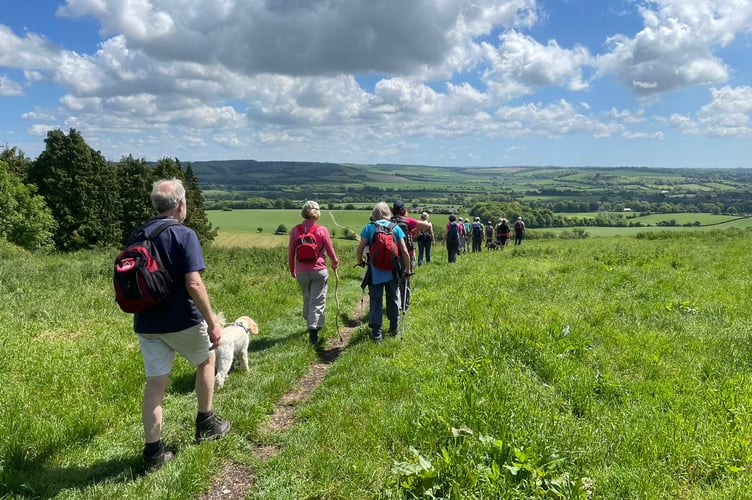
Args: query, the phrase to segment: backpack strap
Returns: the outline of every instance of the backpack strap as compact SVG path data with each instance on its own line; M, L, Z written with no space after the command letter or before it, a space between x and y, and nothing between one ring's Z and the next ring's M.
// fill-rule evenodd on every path
M127 245L129 245L138 241L150 240L154 241L163 231L169 227L176 225L180 223L173 219L166 220L155 229L148 233L145 230L145 224L136 228L129 238ZM143 234L143 238L137 238L139 234Z
M309 230L310 231L305 231L304 225L301 223L296 226L301 234L307 234L312 233L319 227L317 223L312 224Z

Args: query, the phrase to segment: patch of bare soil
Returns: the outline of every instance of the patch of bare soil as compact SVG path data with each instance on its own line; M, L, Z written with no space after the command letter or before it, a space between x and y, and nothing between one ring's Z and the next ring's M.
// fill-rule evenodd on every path
M339 330L340 336L330 339L326 345L317 347L318 361L311 365L307 374L287 393L281 397L267 423L260 429L262 433L279 431L287 429L295 425L295 411L297 407L307 401L323 379L328 369L348 346L360 320L359 315L363 309L362 305L352 316L354 320L348 325L340 326ZM244 499L254 483L254 479L250 470L243 466L233 463L227 463L216 477L210 490L201 500L225 500ZM274 445L258 445L253 448L253 453L256 458L263 461L274 457L280 450Z

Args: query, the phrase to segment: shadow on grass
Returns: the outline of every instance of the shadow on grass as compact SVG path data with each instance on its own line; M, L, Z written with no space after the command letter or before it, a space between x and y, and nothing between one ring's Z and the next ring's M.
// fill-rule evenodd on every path
M266 337L254 336L250 339L248 352L259 352L267 350L277 345L293 341L297 338L304 338L307 333L292 332L287 335L280 337ZM168 388L168 392L180 394L189 394L195 391L195 371L191 371L186 373L178 374L173 373L170 378L170 385ZM232 370L238 368L233 364Z
M16 497L27 498L40 498L44 499L56 497L66 490L76 490L80 492L94 484L104 482L111 484L116 483L127 483L145 474L144 464L140 456L124 457L94 463L90 467L74 466L53 466L47 463L46 457L41 457L36 460L24 460L16 464L6 464L6 468L0 474L0 498Z

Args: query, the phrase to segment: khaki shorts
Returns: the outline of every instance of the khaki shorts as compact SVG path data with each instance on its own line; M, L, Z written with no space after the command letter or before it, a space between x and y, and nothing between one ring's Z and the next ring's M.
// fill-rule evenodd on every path
M137 334L147 377L159 377L170 373L176 352L183 356L194 366L198 366L207 360L212 353L208 350L211 345L208 335L208 324L203 321L198 324L182 331L156 334Z

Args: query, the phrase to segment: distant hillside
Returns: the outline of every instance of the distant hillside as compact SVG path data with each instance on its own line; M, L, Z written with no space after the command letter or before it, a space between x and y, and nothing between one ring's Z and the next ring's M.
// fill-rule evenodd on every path
M299 185L309 179L315 179L316 183L337 183L348 182L352 179L362 175L362 170L357 167L349 165L332 163L286 162L267 162L251 160L227 160L223 161L202 161L192 163L194 172L203 185L248 187L253 186Z
M202 161L191 164L209 201L258 199L296 201L311 199L337 204L400 198L424 205L459 206L490 199L512 201L549 207L557 212L563 209L555 203L569 203L575 201L586 202L597 207L631 208L642 211L669 212L669 206L659 207L661 203L673 204L674 211L746 213L752 208L752 169L682 169L631 167L541 167L519 166L483 168L479 167L443 167L416 165L331 163L240 160Z

